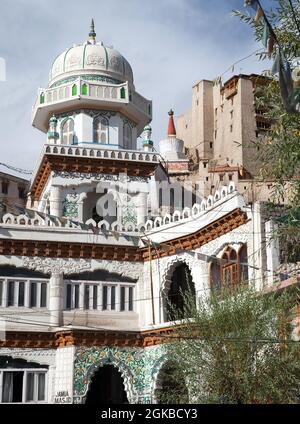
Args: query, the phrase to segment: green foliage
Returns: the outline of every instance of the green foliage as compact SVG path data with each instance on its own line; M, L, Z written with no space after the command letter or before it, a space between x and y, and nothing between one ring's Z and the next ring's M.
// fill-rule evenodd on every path
M294 256L294 249L299 250L300 242L300 220L295 218L295 210L300 209L300 113L290 114L284 108L277 78L273 76L267 84L256 88L256 109L263 110L264 119L271 124L270 130L253 142L257 149L261 166L261 177L266 181L272 180L275 184L273 192L273 203L288 201L291 206L290 219L280 223L281 244L284 242L284 250L289 251L289 246L293 246L290 259L287 255L287 260L291 261ZM284 56L291 64L296 58L300 58L300 2L292 2L294 9L294 13L288 0L278 0L276 8L267 13L268 19L273 28L279 43L275 45L275 49L273 53L273 60L280 47ZM254 29L256 40L261 44L263 25L262 21L257 25L252 12L252 16L247 12L234 11L234 15L239 17L242 21L248 24ZM264 59L267 55L263 53L259 58Z
M224 291L200 298L195 306L194 298L189 295L185 296L185 316L180 325L173 329L177 335L176 341L166 344L167 357L173 367L172 384L169 384L167 390L162 389L160 398L166 403L176 401L183 392L182 379L186 382L189 389L189 403L294 403L298 394L300 374L299 343L292 340L290 335L292 330L291 318L293 318L291 307L296 301L296 294L286 292L280 295L258 293L248 288L242 288L234 292ZM175 382L182 382L180 386Z

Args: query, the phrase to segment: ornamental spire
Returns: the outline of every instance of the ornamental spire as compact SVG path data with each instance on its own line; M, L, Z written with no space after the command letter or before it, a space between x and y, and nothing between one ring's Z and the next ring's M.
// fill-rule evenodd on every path
M168 112L169 116L168 131L168 137L176 137L176 131L174 123L173 114L174 116L174 112L172 109Z
M97 43L96 42L96 35L94 23L94 19L92 18L90 27L89 38L89 42L93 44Z

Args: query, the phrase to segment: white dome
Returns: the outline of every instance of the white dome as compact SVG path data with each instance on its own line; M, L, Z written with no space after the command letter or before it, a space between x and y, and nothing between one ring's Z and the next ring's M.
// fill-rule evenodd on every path
M49 80L49 87L50 87L62 80L68 79L73 77L82 76L88 76L88 79L93 79L97 80L101 76L103 81L118 83L122 83L127 81L133 85L133 73L130 65L126 59L116 50L111 47L104 46L103 42L97 43L90 43L89 41L81 45L75 45L58 56L53 63L50 71Z

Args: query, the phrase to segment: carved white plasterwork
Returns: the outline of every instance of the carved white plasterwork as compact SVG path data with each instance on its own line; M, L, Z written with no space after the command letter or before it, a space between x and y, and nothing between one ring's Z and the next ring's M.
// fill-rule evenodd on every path
M0 356L9 356L16 359L23 359L30 362L34 362L43 365L43 364L48 365L55 365L56 357L56 349L41 349L37 348L33 349L17 348L0 348Z
M53 273L64 273L65 275L69 274L78 273L84 272L91 269L91 261L82 259L62 258L52 258L32 257L28 257L22 256L22 266L28 269L37 271L42 272L46 274Z
M83 181L98 181L119 182L117 181L126 182L148 182L148 177L133 176L129 176L125 174L121 174L117 175L109 174L87 173L81 172L59 171L53 171L53 178L61 177L60 178L73 180L75 179ZM71 182L74 184L74 181Z
M206 244L196 251L208 255L218 255L228 245L236 245L245 243L249 242L250 237L252 237L251 230L251 222L241 226L228 233L223 235L216 239Z
M114 273L137 280L142 276L143 267L143 263L133 262L102 260L90 260L66 258L52 258L30 257L22 257L22 266L28 269L42 272L46 274L53 273L63 273L64 275L81 273L88 271L104 270L109 272Z
M103 260L99 261L93 260L92 266L93 270L102 269L100 270L105 270L111 273L116 273L125 277L128 277L137 280L142 276L143 270L143 262L133 262L117 261Z

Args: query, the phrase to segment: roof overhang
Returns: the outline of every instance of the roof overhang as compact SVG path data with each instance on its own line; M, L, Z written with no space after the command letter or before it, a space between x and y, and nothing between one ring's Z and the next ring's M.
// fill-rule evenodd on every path
M30 191L33 200L39 200L52 171L61 171L105 174L126 174L129 176L138 176L149 177L153 175L159 163L158 154L139 151L116 150L101 148L90 148L73 146L53 145L45 145L42 154L40 163L33 177Z

